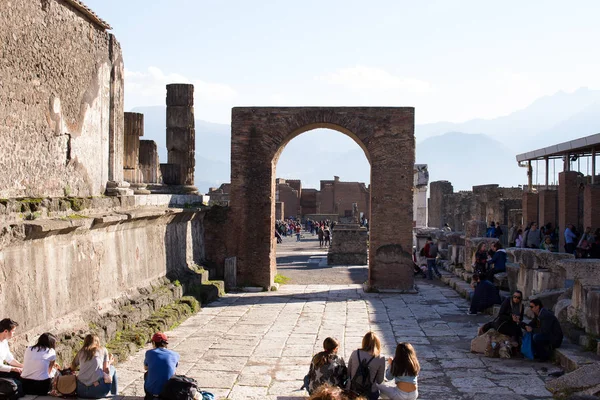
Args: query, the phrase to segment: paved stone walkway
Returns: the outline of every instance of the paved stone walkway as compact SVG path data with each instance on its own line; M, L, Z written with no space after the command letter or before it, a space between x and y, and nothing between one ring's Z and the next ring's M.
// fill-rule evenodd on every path
M208 305L169 334L171 348L180 353L181 357L178 373L196 378L203 388L212 392L219 398L240 399L304 399L307 393L300 388L313 354L321 350L322 342L327 336L335 336L341 343L340 354L347 359L352 351L360 346L362 336L369 330L376 332L382 340L384 356L393 355L397 341L409 341L415 346L422 368L419 380L419 399L474 400L494 400L551 399L544 384L548 372L558 369L552 365L517 359L513 360L491 359L469 352L470 339L475 335L478 326L489 320L489 316L467 316L468 303L452 289L438 281L417 280L420 293L403 295L363 293L362 287L363 277L353 284L338 284L354 280L349 269L310 265L310 259L325 255L309 240L298 243L288 238L278 249L279 272L289 275L296 281L318 282L323 284L285 284L276 292L230 294L216 302ZM143 363L144 349L129 360L118 365L119 386L121 395L143 397ZM287 261L290 268L281 268Z

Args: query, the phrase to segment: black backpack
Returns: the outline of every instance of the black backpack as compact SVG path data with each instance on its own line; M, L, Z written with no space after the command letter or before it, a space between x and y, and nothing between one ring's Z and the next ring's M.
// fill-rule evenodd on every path
M351 390L361 395L369 395L372 391L372 383L370 376L370 371L368 367L370 363L374 358L373 355L368 361L360 359L360 350L357 350L357 354L359 363L358 367L351 381Z
M194 400L198 387L196 380L182 375L175 375L167 381L159 397L165 400Z
M0 399L14 400L20 397L25 396L22 389L15 379L7 378L0 378Z

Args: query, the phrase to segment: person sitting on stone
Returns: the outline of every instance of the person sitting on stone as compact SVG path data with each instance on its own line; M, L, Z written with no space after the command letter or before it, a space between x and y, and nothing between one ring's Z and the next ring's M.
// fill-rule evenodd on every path
M563 338L563 333L559 322L555 315L548 309L544 308L541 299L530 299L529 305L535 316L529 324L521 323L521 327L533 333L532 342L533 353L535 358L544 361L549 359L552 355L553 350L561 346Z
M171 350L167 350L168 338L163 332L158 332L153 335L151 340L154 348L145 352L144 367L147 372L144 376L144 388L146 395L144 400L149 400L159 396L168 380L174 375L180 358L179 354Z
M82 348L78 351L73 360L70 368L75 371L79 366L79 372L77 376L77 393L78 397L96 399L105 398L110 392L113 396L117 394L117 377L115 368L112 364L114 363L114 359L108 352L106 348L100 345L100 340L98 336L94 334L88 334L84 340Z
M474 315L496 304L500 304L501 300L498 288L488 281L480 278L479 274L473 274L471 284L474 289L471 299L471 304L469 314Z
M377 385L382 395L386 396L390 399L407 400L416 400L418 396L418 375L420 371L420 365L415 351L412 345L406 342L402 342L397 345L394 358L388 358L388 368L386 369L385 378L388 380L394 380L394 386L390 386L383 384Z
M540 246L541 249L544 250L552 252L556 252L556 248L552 242L550 235L546 235L544 239L544 241Z
M495 222L493 221L491 221L489 226L486 231L486 237L491 238L495 238L496 236L496 231Z
M348 372L347 389L354 391L370 400L379 398L379 391L376 384L380 384L384 381L385 366L386 362L385 357L380 355L381 349L381 341L374 332L369 332L363 337L361 348L352 352L348 364Z
M495 242L491 245L493 252L493 256L487 262L486 279L492 282L495 274L507 271L506 268L507 255L505 250L500 242Z
M326 384L320 386L317 390L310 395L309 400L366 400L366 398L361 396L356 397L356 394L348 390Z
M25 394L44 396L51 390L52 380L59 366L56 362L56 353L55 349L56 343L56 339L54 335L46 332L39 337L36 344L26 349L24 355L24 366L21 375L21 379Z
M520 324L523 320L524 310L523 301L522 303L523 296L521 291L516 290L511 297L507 298L502 302L498 315L494 320L483 325L479 330L479 334L482 334L486 332L490 329L494 329L500 333L510 337L519 342L522 335Z
M8 340L12 339L18 323L8 318L0 320L0 377L12 380L18 387L20 397L23 395L22 390L22 386L20 380L20 375L22 371L23 365L15 359L9 348Z
M486 274L487 268L487 261L488 257L487 246L485 242L483 242L478 245L477 250L474 256L473 268L475 273L482 276Z
M347 368L343 358L337 355L339 343L335 338L327 337L323 343L324 350L316 354L313 358L309 369L307 391L311 394L324 384L328 384L332 386L336 386L341 388L345 386L347 375Z

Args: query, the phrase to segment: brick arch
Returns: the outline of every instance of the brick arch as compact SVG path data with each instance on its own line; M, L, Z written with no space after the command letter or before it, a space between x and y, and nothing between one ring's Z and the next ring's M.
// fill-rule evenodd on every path
M231 230L229 252L237 257L238 285L270 287L273 282L276 272L274 229L275 215L275 166L281 151L290 140L306 131L318 128L335 129L353 138L364 151L371 165L371 195L369 257L369 286L374 289L414 290L412 266L412 205L413 171L415 158L414 127L414 108L404 107L237 107L232 110L231 177Z

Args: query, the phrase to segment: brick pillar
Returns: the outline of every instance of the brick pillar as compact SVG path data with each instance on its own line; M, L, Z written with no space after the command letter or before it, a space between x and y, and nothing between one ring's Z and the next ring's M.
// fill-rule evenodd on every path
M583 228L592 227L592 233L596 228L600 227L600 185L591 185L587 184L585 188L584 193L584 224Z
M142 182L155 184L160 182L160 174L159 159L156 142L151 140L139 140L139 167L142 177Z
M430 195L428 211L429 215L428 222L428 227L442 228L445 222L449 222L444 220L446 212L445 204L443 200L443 195L453 193L453 187L451 183L447 181L436 181L430 183ZM458 226L453 228L458 229Z
M554 190L541 190L539 193L539 225L541 226L551 222L553 227L556 227L558 223L557 216L558 195L558 191Z
M198 192L194 186L195 148L195 129L193 99L194 89L193 85L187 84L171 84L167 86L167 95L166 99L167 107L166 116L167 122L167 136L166 140L168 155L168 164L173 166L165 169L161 166L163 173L168 172L169 177L168 183L179 185L184 185L184 192Z
M538 210L538 193L528 192L524 192L523 195L522 208L523 206L523 222L526 226L534 222L539 224Z
M564 251L564 232L568 224L578 225L578 213L579 191L577 179L577 172L573 171L564 171L559 174L558 201L558 216L559 238L559 251Z

